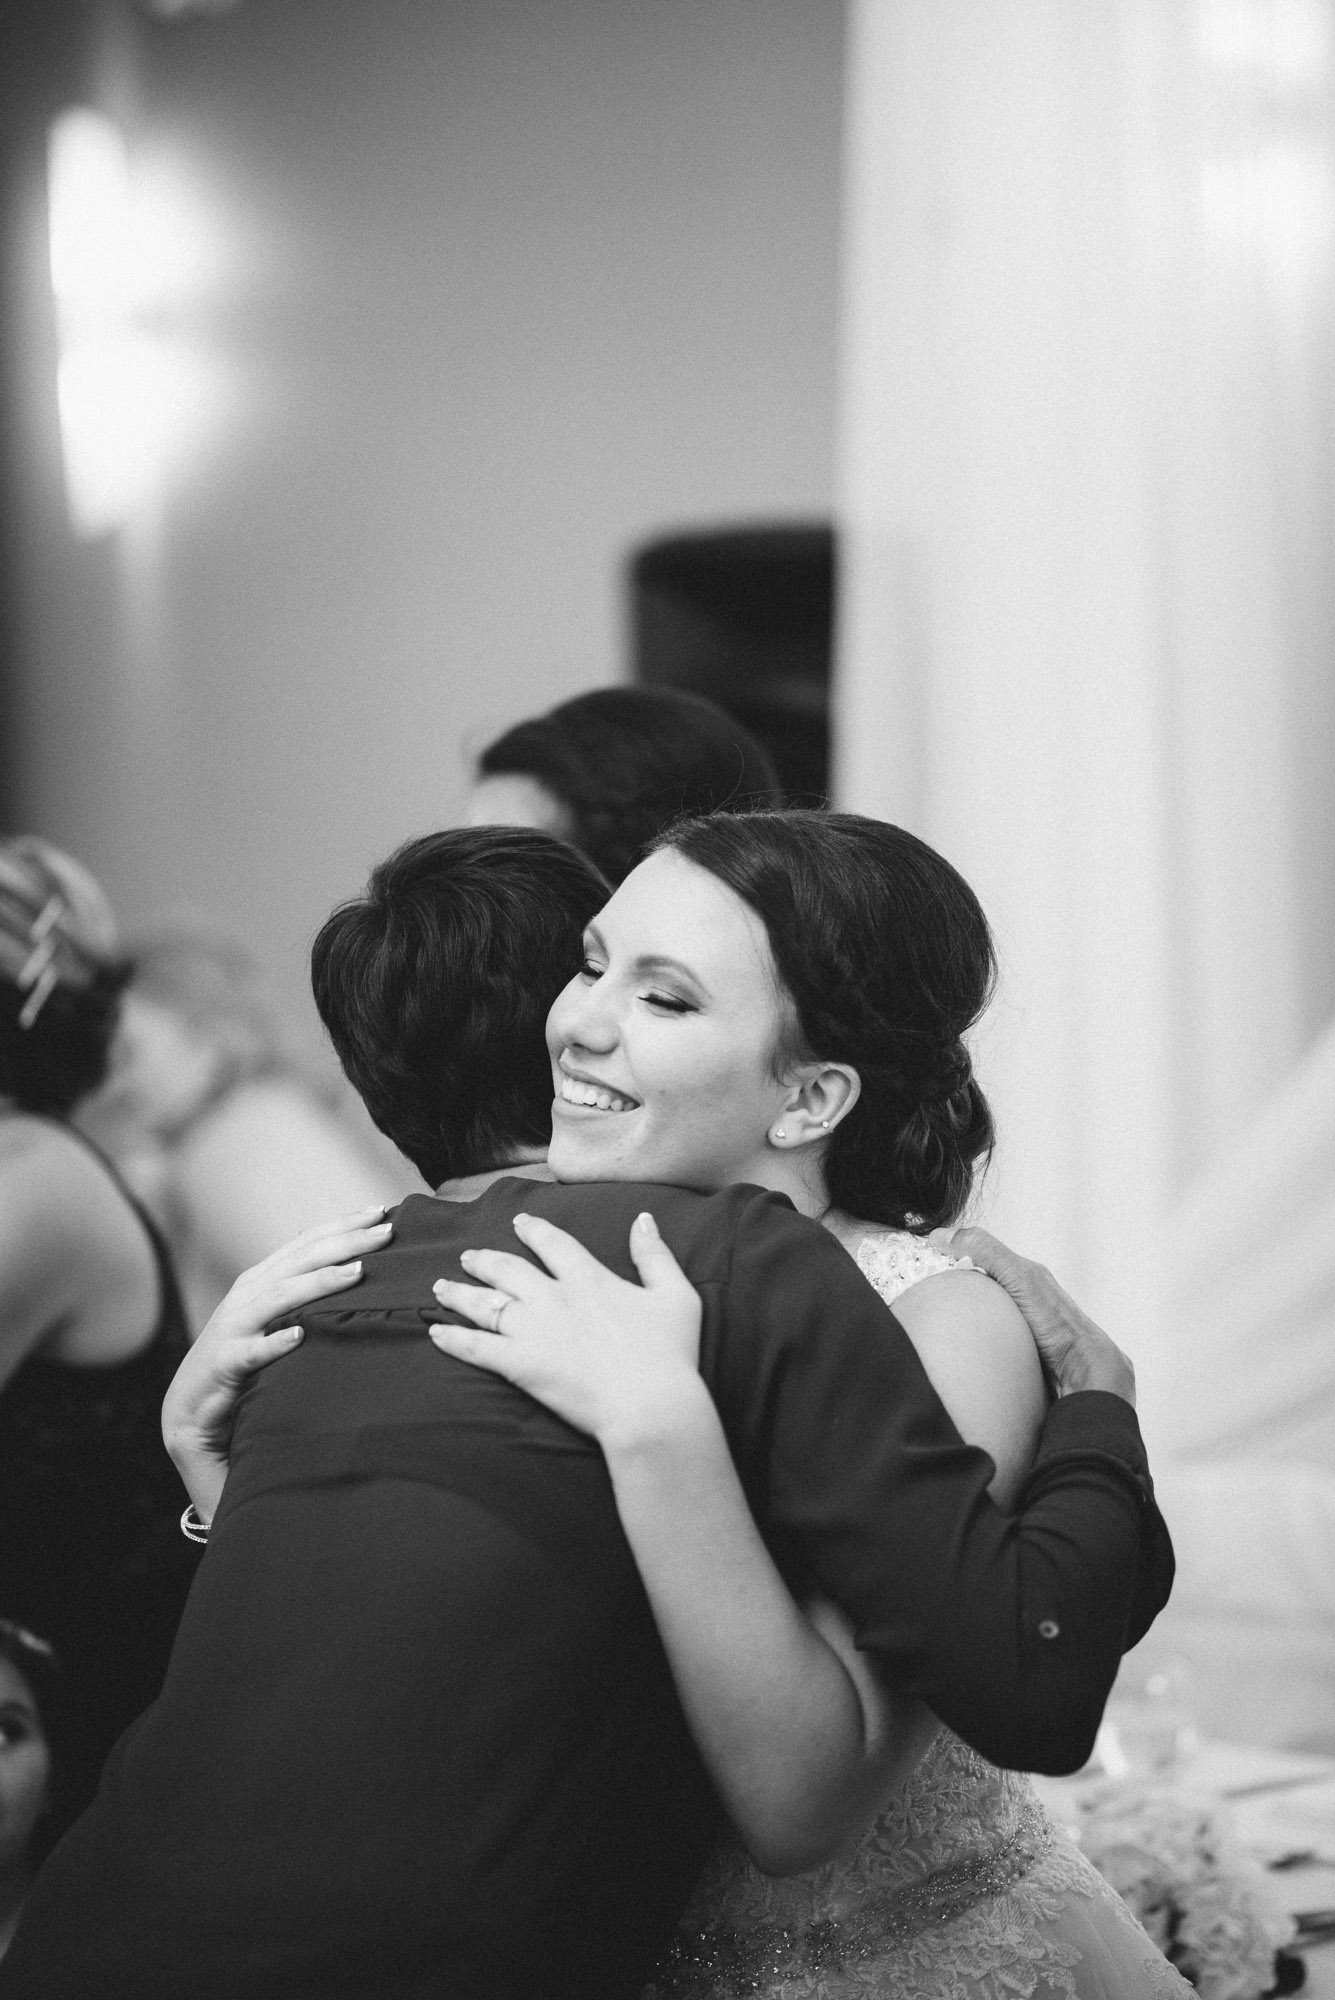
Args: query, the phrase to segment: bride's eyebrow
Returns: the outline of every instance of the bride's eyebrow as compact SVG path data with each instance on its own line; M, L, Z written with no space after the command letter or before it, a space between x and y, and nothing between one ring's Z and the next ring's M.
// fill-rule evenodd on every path
M688 965L669 956L661 954L643 954L634 961L634 971L639 976L648 976L657 973L670 973L687 982L703 995L707 995L708 990L698 973Z
M634 977L646 977L658 973L670 973L690 984L702 997L709 998L709 990L697 972L688 965L665 954L649 953L638 956L633 962L632 973ZM590 922L583 934L583 944L586 951L596 951L606 958L610 956L606 942L596 923Z

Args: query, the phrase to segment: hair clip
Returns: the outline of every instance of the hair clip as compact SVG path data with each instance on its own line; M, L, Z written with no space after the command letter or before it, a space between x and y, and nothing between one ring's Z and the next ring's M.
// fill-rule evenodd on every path
M48 1659L54 1660L54 1649L50 1642L34 1633L27 1628L7 1618L0 1618L0 1634L26 1649Z
M16 984L28 996L18 1016L18 1029L25 1031L33 1026L47 1000L59 981L54 964L59 944L58 929L67 906L62 895L53 893L32 923L29 933L33 948L16 975Z
M58 892L53 892L31 925L29 936L34 945L41 944L56 926L65 912L67 906L64 896Z

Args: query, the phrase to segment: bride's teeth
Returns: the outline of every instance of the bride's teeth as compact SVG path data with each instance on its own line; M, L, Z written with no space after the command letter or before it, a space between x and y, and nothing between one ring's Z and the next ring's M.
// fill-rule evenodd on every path
M634 1108L633 1101L625 1099L603 1087L597 1087L578 1079L563 1075L561 1087L561 1097L568 1102L608 1112L620 1113Z

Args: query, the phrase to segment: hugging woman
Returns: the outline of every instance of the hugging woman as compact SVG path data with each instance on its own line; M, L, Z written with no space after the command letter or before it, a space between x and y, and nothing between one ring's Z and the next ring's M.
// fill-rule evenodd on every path
M602 935L617 992L658 1023L705 1024L707 1063L657 1061L616 1094L630 1108L570 1107L583 1132L565 1185L545 1180L553 1085L541 1028L554 997L587 992L581 934L605 893L579 856L535 835L477 830L416 841L374 874L367 897L331 918L313 953L316 996L344 1064L372 1113L444 1197L409 1199L354 1290L301 1317L306 1337L242 1397L221 1502L195 1491L212 1532L161 1697L115 1752L97 1802L44 1870L0 1981L0 1995L426 1995L564 2000L633 1995L665 1942L720 1828L719 1809L689 1732L598 1444L501 1378L436 1354L425 1327L440 1316L432 1282L464 1277L461 1251L512 1248L518 1212L559 1225L629 1279L631 1221L647 1209L704 1303L699 1362L756 1522L790 1584L839 1608L887 1684L926 1703L977 1750L1002 1763L1061 1770L1084 1761L1119 1657L1165 1601L1172 1564L1129 1403L1103 1393L1065 1395L1046 1414L1011 1516L988 1500L993 1459L963 1444L904 1331L834 1235L813 1221L831 1134L858 1116L849 1052L800 1046L784 1001L792 978L736 890L677 848L650 857L617 895L651 884L628 935ZM891 943L860 903L832 975L871 975ZM751 822L760 837L822 838L842 822L799 813ZM289 1269L273 1297L247 1295L255 1330L290 1305ZM671 875L686 936L653 929ZM722 947L717 965L693 966L691 937L702 924ZM892 1152L881 1185L902 1223L902 1157ZM932 1156L960 1107L940 1097L928 1122ZM829 886L815 956L837 947ZM692 993L663 984L667 960L697 975ZM981 1279L946 1273L936 1282L983 1290ZM818 846L805 879L824 879Z

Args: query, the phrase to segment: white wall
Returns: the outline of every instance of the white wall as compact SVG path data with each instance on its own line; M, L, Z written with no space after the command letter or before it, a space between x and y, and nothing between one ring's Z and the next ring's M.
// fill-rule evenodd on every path
M232 14L171 27L136 19L96 89L131 124L140 163L194 182L214 214L222 260L175 322L232 380L234 420L197 477L113 545L75 546L58 512L49 304L42 294L39 216L29 217L26 355L31 465L26 550L25 818L93 863L130 924L190 909L231 927L260 948L291 1009L304 1008L304 952L322 916L398 838L452 818L462 794L464 752L513 719L623 669L621 557L644 534L717 518L825 514L831 509L842 7L782 0L248 0Z

